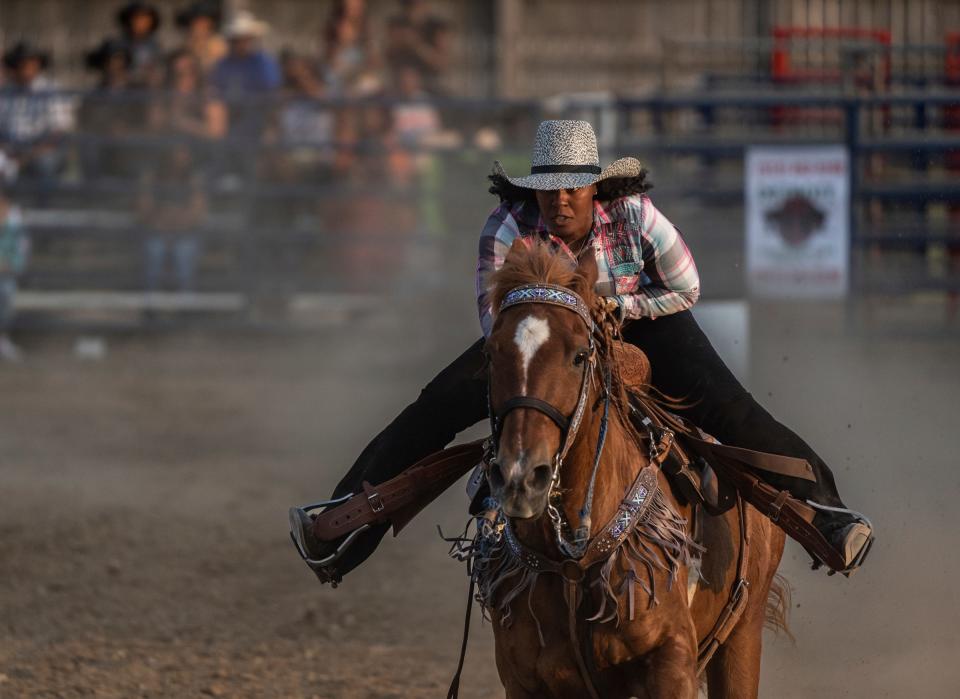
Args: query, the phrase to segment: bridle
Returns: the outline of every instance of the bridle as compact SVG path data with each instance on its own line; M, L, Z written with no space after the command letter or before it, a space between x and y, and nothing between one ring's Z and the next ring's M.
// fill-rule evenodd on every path
M580 524L569 541L566 533L570 528L558 505L560 494L560 473L563 462L576 438L584 416L589 398L591 378L599 364L597 338L599 331L588 306L580 296L564 287L546 283L534 283L516 287L507 293L500 305L499 312L511 307L523 304L545 304L561 307L577 314L584 322L588 331L588 356L584 359L578 398L573 412L569 417L549 402L535 396L517 395L506 400L495 412L489 394L492 376L488 376L488 402L492 435L488 463L496 463L498 446L504 421L509 413L517 409L532 409L543 414L556 424L562 435L560 446L553 459L550 490L547 511L556 534L556 542L562 553L571 558L581 558L590 542L591 516L594 486L606 435L609 411L611 375L609 366L602 364L604 383L602 398L604 409L590 483L584 502L579 512Z

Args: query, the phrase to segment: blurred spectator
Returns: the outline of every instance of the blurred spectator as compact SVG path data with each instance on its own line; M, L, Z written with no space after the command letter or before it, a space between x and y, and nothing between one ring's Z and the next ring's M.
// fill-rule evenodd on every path
M151 105L149 122L152 132L203 140L223 138L227 132L228 120L227 111L222 101L209 94L206 89L200 61L186 49L174 51L167 59L166 90L163 96Z
M332 15L342 16L355 23L362 35L366 38L367 4L365 0L335 0L333 8Z
M278 88L281 83L281 73L277 61L260 47L260 41L268 30L267 24L257 19L249 12L241 11L237 13L223 31L229 46L228 53L215 66L212 76L213 84L223 94L229 97L268 92Z
M367 36L367 26L364 3L350 2L336 2L328 19L325 32L325 48L323 60L324 80L331 94L337 96L356 96L370 94L377 91L381 87L381 82L376 74Z
M388 23L386 41L386 56L388 64L393 66L401 62L414 62L421 73L424 89L433 94L442 94L444 90L443 82L450 60L452 34L449 22L429 13L425 0L401 0L401 13L391 18Z
M445 19L438 17L431 17L424 23L422 31L423 41L420 45L418 55L422 63L421 68L423 74L424 88L433 95L441 95L447 93L447 87L445 83L451 60L453 33L450 23Z
M151 69L161 61L162 50L155 36L161 22L158 10L152 5L145 2L135 1L128 3L117 12L116 19L121 28L122 36L121 40L131 57L131 70L134 81L143 84L148 84Z
M182 292L192 291L194 287L196 265L200 250L199 234L207 219L207 203L203 176L189 147L183 143L176 143L158 158L158 167L144 173L141 179L141 191L138 203L138 212L141 223L148 232L145 244L145 286L148 291L159 291L165 284L165 269L168 256L172 261L176 289Z
M53 183L63 166L64 158L59 146L62 135L72 129L74 120L72 100L58 93L56 84L42 73L49 65L48 55L25 42L20 42L4 54L3 59L8 78L0 89L0 149L17 162L21 175L36 178L44 189Z
M267 95L281 86L281 73L279 65L275 59L260 47L260 40L268 30L267 25L245 10L236 13L223 31L229 46L228 54L215 65L212 75L212 82L218 93L228 103L229 125L229 135L234 143L240 143L255 148L261 141L269 112L268 105L255 98ZM242 152L235 149L228 153L227 171L232 174L241 174L250 179L254 178L258 163L254 151Z
M307 180L314 181L327 174L332 163L335 118L333 110L314 101L324 96L325 89L312 62L293 52L285 52L282 58L284 84L281 103L274 116L274 122L268 132L267 142L281 147L271 162L273 178L283 181Z
M185 48L172 52L166 63L166 91L151 106L148 122L153 135L167 139L161 150L155 151L142 175L138 210L142 223L148 232L145 247L145 287L152 292L164 287L167 258L172 259L175 287L180 291L191 291L194 286L196 262L200 252L200 232L207 219L206 177L204 173L204 143L223 137L227 131L227 112L222 102L206 91L200 61Z
M12 341L9 335L13 314L13 306L19 276L24 272L29 252L29 242L20 211L6 193L6 178L0 172L0 359L8 361L20 361L22 352ZM0 154L0 170L8 165Z
M136 175L137 150L129 145L109 141L130 136L142 131L145 121L145 106L142 96L138 97L132 90L131 57L125 43L112 39L107 39L96 49L87 54L86 62L88 68L99 73L98 85L85 96L81 104L78 117L80 129L86 139L81 142L80 155L83 168L88 177L128 177Z
M411 187L413 179L409 161L398 148L393 147L394 138L390 125L391 115L388 107L370 106L357 112L352 119L344 120L337 125L340 135L349 146L340 150L338 182L346 186L337 196L326 199L320 220L332 222L331 234L350 230L350 235L331 235L330 240L334 248L331 258L337 260L336 268L332 271L348 290L371 290L389 285L400 267L398 260L404 259L416 227L416 193Z
M200 62L204 73L209 73L217 62L227 54L227 44L223 37L218 33L221 19L221 14L217 3L210 0L198 0L176 15L176 25L185 33L184 48L192 53Z
M419 69L419 63L408 59L393 67L397 82L396 91L397 97L402 100L393 106L393 129L401 146L419 148L429 144L441 132L441 123L439 114L435 107L426 100L427 94L423 88L423 75Z

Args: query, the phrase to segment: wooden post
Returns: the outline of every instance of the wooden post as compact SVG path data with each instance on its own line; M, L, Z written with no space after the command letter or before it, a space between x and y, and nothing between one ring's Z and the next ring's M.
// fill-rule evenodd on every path
M496 83L493 93L502 98L520 97L520 87L517 77L522 67L518 41L522 31L522 10L519 0L496 0L495 13L495 23L494 52Z

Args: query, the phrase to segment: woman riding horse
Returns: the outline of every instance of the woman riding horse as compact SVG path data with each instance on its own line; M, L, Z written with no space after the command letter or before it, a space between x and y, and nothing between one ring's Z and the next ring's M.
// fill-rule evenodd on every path
M686 406L680 414L724 443L742 448L805 459L812 467L816 480L790 477L766 471L755 473L775 488L811 505L816 513L812 523L845 564L836 570L849 574L860 565L874 537L868 521L843 505L829 467L805 442L761 407L726 367L689 311L699 297L699 278L694 261L676 228L657 210L647 194L646 171L635 158L622 158L601 169L595 135L589 122L550 119L539 124L533 148L531 174L512 178L495 161L490 192L500 197L500 205L489 217L480 235L477 288L480 322L485 335L435 377L409 406L368 445L334 491L333 498L359 492L362 483L380 484L452 441L457 433L488 417L484 343L492 327L494 314L486 286L488 275L501 267L514 240L544 240L575 260L585 255L594 255L600 272L595 291L606 299L607 308L621 323L622 339L640 348L650 360L654 388L665 395L682 398ZM337 581L371 555L390 526L378 523L361 534L345 552L317 574L322 581ZM312 559L322 559L336 550L339 542L323 542L315 534L311 517L302 511L292 533Z

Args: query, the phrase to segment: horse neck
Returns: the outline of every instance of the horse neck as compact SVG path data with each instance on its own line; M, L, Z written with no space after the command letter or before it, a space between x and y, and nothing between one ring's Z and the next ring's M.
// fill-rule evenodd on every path
M622 500L646 459L639 451L627 431L630 427L623 424L620 413L611 402L609 410L606 438L597 471L591 510L592 533L596 534L615 514ZM587 412L580 434L573 444L562 468L561 483L563 490L561 501L563 510L572 527L576 528L580 522L580 511L586 500L589 490L603 416L602 403L598 408Z

